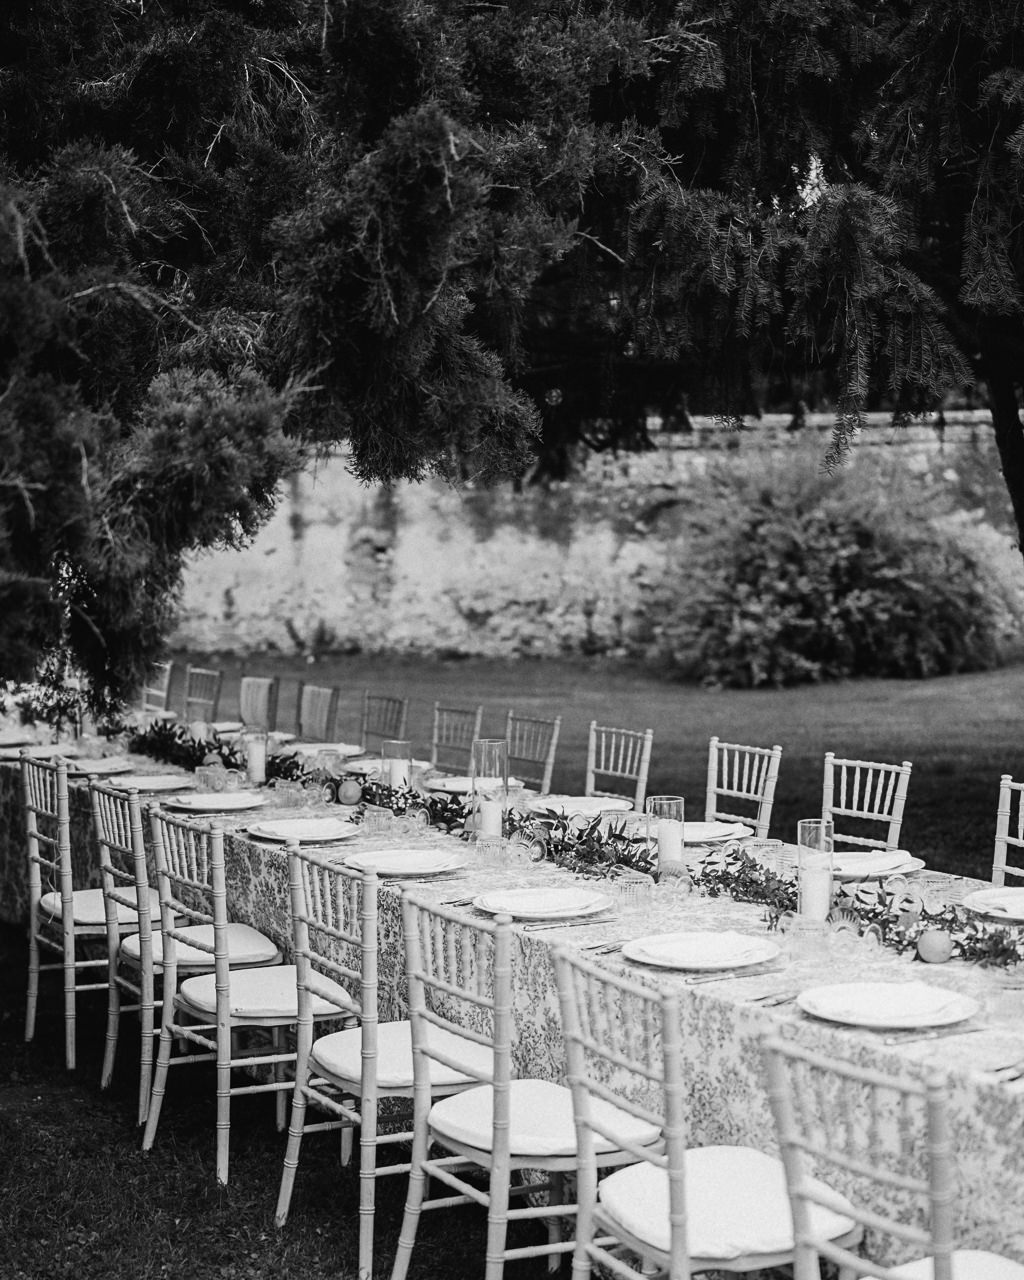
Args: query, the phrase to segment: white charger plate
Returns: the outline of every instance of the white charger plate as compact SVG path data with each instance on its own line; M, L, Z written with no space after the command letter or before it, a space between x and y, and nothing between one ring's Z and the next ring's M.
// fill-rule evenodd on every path
M129 774L117 777L110 785L122 790L134 789L147 793L189 791L194 789L197 785L195 778L187 775L171 774Z
M56 744L34 744L0 747L0 759L11 760L17 760L23 751L34 759L48 759L60 756L66 759L75 759L79 754L78 748L70 743L60 743Z
M772 961L780 954L780 945L767 939L751 937L728 930L720 932L699 931L670 933L631 940L622 945L622 955L629 960L664 968L697 971L718 971L743 968Z
M684 843L706 843L734 839L741 839L754 835L754 829L742 823L708 822L694 822L683 823L683 835Z
M267 796L256 792L240 790L231 792L227 791L191 794L169 797L165 802L166 808L198 813L224 813L249 810L264 806L267 802Z
M93 775L99 777L130 772L135 766L132 761L122 757L105 757L103 758L81 758L69 765L69 773L77 775Z
M403 849L369 850L350 855L344 859L344 865L362 871L376 871L379 876L408 878L435 875L461 868L465 865L465 858L460 855L438 850L408 848Z
M363 754L363 749L360 745L342 742L316 742L302 741L300 742L292 742L289 747L290 752L296 754L314 756L321 752L333 752L346 757L355 757Z
M470 793L472 787L472 779L467 776L440 776L429 780L425 785L431 791L458 795ZM517 788L522 785L521 781L510 776L507 784L509 788Z
M360 827L356 824L332 817L312 817L310 818L270 820L266 822L251 824L247 827L248 834L257 838L282 843L295 840L300 843L317 843L337 841L349 838L359 833Z
M979 1010L979 1002L973 998L921 982L914 981L902 983L870 982L833 984L807 989L797 996L796 1003L804 1012L821 1019L848 1025L876 1028L908 1029L950 1025L966 1020Z
M613 900L607 895L590 890L538 888L494 892L480 895L474 899L473 905L478 909L492 915L507 914L518 920L556 920L590 916L606 910L613 905Z
M971 892L963 898L962 905L968 909L996 920L1011 922L1024 922L1024 888L1007 887L993 887Z
M624 798L588 796L578 796L562 794L540 795L525 802L528 812L541 813L553 811L564 816L579 815L590 816L607 812L628 812L634 809L632 802Z
M882 880L894 875L909 874L925 868L924 860L898 850L891 853L864 851L837 851L834 857L834 875L837 880L845 881L858 880Z

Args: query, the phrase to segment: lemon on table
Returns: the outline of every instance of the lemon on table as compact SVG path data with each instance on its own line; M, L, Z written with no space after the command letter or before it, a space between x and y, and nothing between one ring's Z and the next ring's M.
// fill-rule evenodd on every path
M921 960L930 963L941 963L950 959L953 948L953 941L951 936L947 931L940 929L927 929L920 935L917 945L918 954Z
M362 785L357 781L350 779L342 783L338 789L338 801L343 804L352 805L359 803L362 798Z

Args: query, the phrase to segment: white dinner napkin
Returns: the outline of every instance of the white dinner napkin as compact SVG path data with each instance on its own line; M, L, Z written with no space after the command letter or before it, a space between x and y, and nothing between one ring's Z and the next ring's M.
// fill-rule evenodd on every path
M725 967L758 962L778 953L778 947L764 939L753 938L727 929L720 932L695 932L661 935L634 940L631 948L638 956L647 957L658 963L683 968Z
M1015 918L1024 918L1024 888L1009 887L978 891L970 896L972 904L986 911L1003 912Z
M906 850L879 851L839 850L834 854L834 869L837 874L871 876L884 874L905 867L910 860L911 855Z

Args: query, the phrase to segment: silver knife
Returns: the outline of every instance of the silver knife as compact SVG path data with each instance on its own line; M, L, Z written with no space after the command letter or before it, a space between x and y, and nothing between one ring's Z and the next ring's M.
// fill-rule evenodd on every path
M943 1038L968 1035L989 1030L987 1026L973 1026L969 1027L950 1027L933 1029L926 1031L886 1035L882 1040L883 1044L889 1046Z
M536 923L527 923L522 926L525 931L535 932L556 929L577 928L594 925L617 923L617 917L606 917L599 919L577 920L567 919L556 922Z

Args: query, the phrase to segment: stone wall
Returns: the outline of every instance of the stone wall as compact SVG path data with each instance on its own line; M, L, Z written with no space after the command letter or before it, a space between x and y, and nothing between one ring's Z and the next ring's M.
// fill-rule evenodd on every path
M426 652L502 656L605 652L641 656L657 647L657 623L648 616L651 593L687 562L682 513L699 493L700 477L713 460L732 450L745 459L776 458L811 438L824 455L828 422L813 420L798 437L778 418L735 433L704 420L691 435L658 438L658 449L646 454L588 456L572 483L548 488L455 489L437 481L372 488L363 486L349 473L343 455L332 457L291 481L272 520L246 550L198 556L187 572L174 647L211 652L360 650L374 652ZM988 531L994 556L1006 556L1007 573L1021 576L990 428L981 415L964 415L939 432L929 424L895 432L882 422L864 433L848 466L884 448L893 462L951 487L956 505Z

